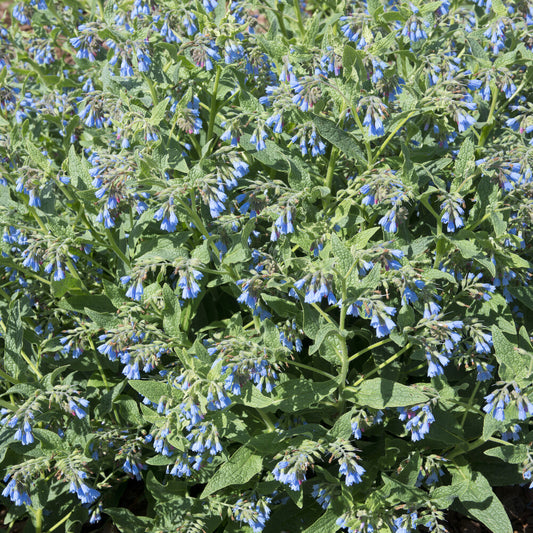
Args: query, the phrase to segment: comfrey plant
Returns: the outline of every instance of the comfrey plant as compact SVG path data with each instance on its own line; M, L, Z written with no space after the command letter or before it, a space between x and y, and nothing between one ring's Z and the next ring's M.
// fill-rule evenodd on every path
M495 533L512 533L511 522L491 486L532 484L533 346L532 240L533 234L533 5L530 0L389 1L163 0L100 1L20 0L0 28L0 222L2 226L0 308L0 462L5 525L25 520L27 531L78 531L107 520L122 532L447 532L446 513L451 507L478 520ZM134 492L137 505L122 496Z

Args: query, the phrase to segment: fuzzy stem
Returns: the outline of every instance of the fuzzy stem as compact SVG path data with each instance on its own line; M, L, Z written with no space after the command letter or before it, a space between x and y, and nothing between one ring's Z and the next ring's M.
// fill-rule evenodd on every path
M304 37L305 33L305 28L303 22L301 11L300 1L298 0L293 0L293 4L297 19L299 30L302 37Z
M217 65L216 75L215 77L212 95L211 97L210 112L208 127L207 136L207 143L211 140L213 136L213 131L216 117L218 109L217 102L217 97L218 89L222 71L221 67Z
M130 261L126 256L120 249L114 238L110 229L106 228L105 232L111 247L117 256L124 262L127 267L130 267Z
M59 521L49 529L48 529L46 533L50 533L54 531L65 522L68 520L74 511L71 511Z
M392 339L388 338L387 338L370 345L354 354L348 359L350 362L356 359L360 356L364 354L373 349L386 344L392 341Z
M305 364L299 362L293 361L287 361L288 364L308 370L324 376L330 379L334 380L335 378L336 377L329 373Z
M25 353L25 352L21 350L20 353L23 358L28 364L33 371L35 373L39 380L43 378L43 374L40 372L36 366L31 360Z
M474 399L479 389L480 384L479 380L478 382L477 380L473 390L468 402L467 408L465 411L460 424L460 425L461 430L464 426L466 419L468 413L473 405Z
M400 356L413 346L409 343L391 357L368 373L367 375L362 377L351 386L350 389L353 389L369 378L374 375L387 366L400 357Z
M357 125L362 134L367 154L367 168L370 169L373 161L371 145L366 132L362 124L357 112L355 110L352 114Z
M405 123L417 113L417 111L412 111L403 119L389 135L372 159L373 164L378 158L388 144Z

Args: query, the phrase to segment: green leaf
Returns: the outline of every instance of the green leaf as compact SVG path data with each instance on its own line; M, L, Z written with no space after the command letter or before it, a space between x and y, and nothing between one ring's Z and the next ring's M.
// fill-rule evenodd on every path
M340 417L335 423L333 427L329 430L328 435L336 438L349 439L352 433L351 424L352 412L347 412Z
M163 328L168 335L178 337L181 332L180 328L181 308L178 298L168 284L163 285L163 298L165 305L163 321Z
M314 340L320 329L320 316L318 312L313 308L309 305L304 305L304 331L305 335Z
M517 346L514 342L510 342L508 339L497 326L493 326L491 330L496 358L500 365L499 372L501 379L511 381L515 380L519 382L527 380L530 375L533 368L533 358L529 354L518 351Z
M509 519L503 506L493 492L488 480L478 472L471 472L469 467L459 467L454 469L452 485L456 491L456 496L464 509L473 517L481 522L494 533L513 533L513 529Z
M168 104L168 99L165 98L158 103L153 109L149 121L151 125L156 126L162 121L165 116L166 109Z
M158 403L161 397L169 395L170 391L169 387L167 383L160 381L146 380L129 380L128 383L138 392L142 395L150 400L151 402Z
M20 300L13 305L9 313L6 329L3 362L5 369L11 376L17 379L27 366L20 353L23 346L23 325L21 320L22 308Z
M108 329L114 326L118 323L118 319L113 315L106 313L100 313L93 310L85 306L84 312L99 328Z
M64 450L68 448L65 440L60 437L57 433L45 429L37 428L33 428L33 432L35 436L40 442L43 450L53 451L57 451Z
M112 508L106 507L105 512L107 514L111 517L115 526L123 533L130 533L134 531L137 533L141 533L146 532L152 523L152 519L147 517L134 515L131 511L125 508Z
M340 240L338 236L334 233L331 238L332 250L336 260L336 265L337 269L343 277L345 277L354 263L354 259L348 247L343 244Z
M379 227L374 227L369 229L361 231L354 236L353 242L356 250L360 250L364 249L369 241L377 231L378 231Z
M85 162L78 156L73 145L71 145L68 157L68 168L69 176L71 179L72 185L77 189L81 191L91 188L91 177L87 169L83 163Z
M371 407L377 409L383 409L387 407L402 407L420 404L428 401L429 397L415 388L411 387L383 378L377 378L368 380L359 385L355 393L355 400L358 405Z
M455 178L452 183L451 192L454 192L465 180L471 171L475 164L475 153L474 155L475 148L474 144L470 138L468 138L463 141L455 162L454 169Z
M485 451L484 454L489 456L498 458L507 463L516 464L520 464L527 460L528 458L529 447L524 444L514 444L516 445L503 446L495 447Z
M43 171L48 172L51 166L49 161L41 152L37 147L33 141L27 138L26 143L26 148L31 160L39 166Z
M337 126L333 121L317 115L313 115L312 120L321 136L339 149L346 157L366 164L366 157L358 146L356 139Z
M300 310L297 304L289 300L266 294L262 294L261 296L264 301L268 304L268 306L280 316L284 318L294 318Z
M207 484L200 498L204 498L230 485L242 485L246 483L253 477L262 471L262 457L253 453L254 452L245 446L243 446L236 451L229 460L220 467Z
M300 379L300 380L293 379L275 387L273 393L273 399L272 403L273 407L289 413L312 408L317 406L319 401L328 396L339 386L335 381L330 380L321 382L316 382L309 380Z
M309 348L309 356L317 352L326 338L330 335L338 333L338 328L332 324L328 323L319 329L319 331L315 339L315 343Z

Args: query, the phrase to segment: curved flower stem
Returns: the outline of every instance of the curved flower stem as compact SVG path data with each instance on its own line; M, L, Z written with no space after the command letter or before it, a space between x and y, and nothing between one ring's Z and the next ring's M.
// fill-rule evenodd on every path
M356 359L360 356L364 354L373 349L388 343L392 341L392 339L388 338L386 338L371 345L361 350L350 357L349 357L348 361L350 362Z
M111 229L107 228L106 227L105 232L109 242L110 246L115 253L125 264L128 268L131 266L130 261L127 257L120 249L112 234Z
M217 102L217 96L218 90L222 69L218 64L217 67L211 99L210 108L210 112L208 125L207 138L207 143L212 139L214 126L215 121L218 109Z
M370 169L373 163L373 159L371 146L367 136L367 134L362 124L358 114L355 110L352 115L362 134L367 154L367 169Z
M477 380L473 390L468 402L467 407L465 411L460 424L460 426L461 430L464 426L466 419L468 413L472 407L474 400L475 397L478 391L480 386L480 382L478 381Z
M32 370L38 378L40 381L43 377L43 374L41 373L37 367L25 353L23 350L20 350L20 353L23 358L27 363L28 365Z
M256 410L264 422L268 429L268 432L274 432L276 429L274 424L269 416L260 409L256 409Z
M491 86L492 92L492 96L491 105L487 119L486 124L483 128L480 135L478 142L478 147L481 148L483 147L487 139L489 134L493 127L492 123L496 106L498 95L497 89L494 85L492 88Z
M50 533L54 531L65 522L68 520L74 511L71 511L66 515L59 521L55 524L49 529L48 529L46 533Z
M145 75L142 76L150 91L154 107L158 104L158 99L156 90L154 85L152 81Z
M288 364L308 370L324 376L330 379L334 380L335 376L324 371L302 363L290 360L286 362Z
M372 159L372 163L374 163L392 139L408 120L414 116L418 111L411 111L395 128L389 135L382 145L380 147Z
M2 370L0 368L0 378L1 378L8 382L12 384L15 384L20 383L19 381Z
M311 304L316 310L327 322L331 324L336 325L335 323L327 313L326 313L315 303L311 303Z
M399 351L384 362L376 367L365 376L362 377L353 384L353 386L349 386L350 390L354 389L363 382L369 378L374 375L387 366L400 357L405 352L412 347L411 343L408 343Z
M335 168L335 165L339 155L339 150L336 146L332 146L327 168L325 182L325 186L332 192L333 177Z
M293 5L294 7L300 33L302 37L305 35L305 28L303 22L301 11L300 1L298 0L293 0Z

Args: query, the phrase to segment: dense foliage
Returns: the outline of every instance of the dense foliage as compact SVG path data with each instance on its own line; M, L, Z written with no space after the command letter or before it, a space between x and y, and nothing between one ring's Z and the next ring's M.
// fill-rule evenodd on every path
M0 32L0 221L3 227L1 300L0 451L6 524L28 515L27 531L76 531L107 516L124 532L374 532L447 531L443 512L451 507L480 520L495 533L511 533L510 521L491 487L529 482L533 471L532 344L531 243L533 219L533 3L529 0L347 1L157 0L111 1L31 0L14 5ZM120 498L131 477L142 482L147 505L142 517L123 507Z

